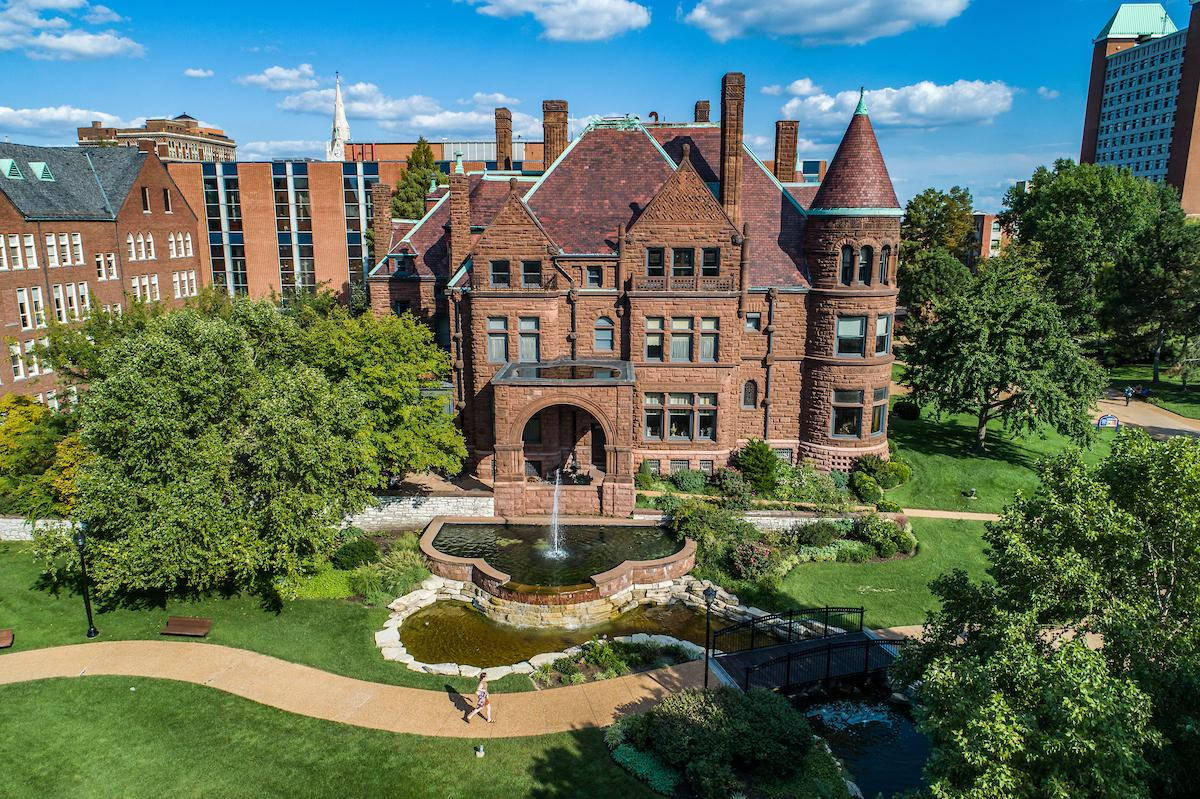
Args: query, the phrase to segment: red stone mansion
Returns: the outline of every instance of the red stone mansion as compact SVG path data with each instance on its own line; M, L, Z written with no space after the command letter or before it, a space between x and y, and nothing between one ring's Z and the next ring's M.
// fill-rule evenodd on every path
M821 184L796 182L796 122L778 122L774 170L759 161L743 143L744 75L730 72L722 80L720 121L709 122L709 103L698 102L693 122L601 119L568 144L566 102L545 102L545 173L452 171L450 186L431 193L426 214L415 226L376 221L374 237L391 245L369 279L372 301L379 310L411 310L441 330L452 352L454 401L468 444L470 468L494 485L497 515L547 512L556 470L566 467L583 477L562 489L563 512L629 515L634 505L634 473L644 461L651 470L719 469L749 438L762 438L789 462L807 458L823 469L845 468L864 454L887 454L887 415L901 211L865 107L860 103Z

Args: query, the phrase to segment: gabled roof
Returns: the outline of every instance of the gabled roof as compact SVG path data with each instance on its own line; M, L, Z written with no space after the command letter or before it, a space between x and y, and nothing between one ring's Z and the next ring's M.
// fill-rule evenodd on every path
M145 162L146 154L134 148L120 147L101 148L61 147L38 147L0 142L0 159L13 159L17 164L25 179L13 180L0 176L0 189L27 220L114 220L126 200ZM47 165L54 180L38 180L29 162L39 162Z
M699 174L690 156L681 161L673 174L660 188L631 226L634 230L641 222L672 222L676 221L695 222L720 222L737 232L736 225Z
M1121 5L1093 41L1098 42L1114 38L1138 38L1144 36L1162 36L1176 32L1177 28L1161 3L1127 3Z
M864 104L860 99L859 107L852 119L810 207L810 211L850 209L899 209L899 203Z
M551 236L568 254L610 254L616 252L616 234L619 225L632 223L661 186L674 173L674 166L640 125L635 123L592 127L577 138L525 197L530 208Z

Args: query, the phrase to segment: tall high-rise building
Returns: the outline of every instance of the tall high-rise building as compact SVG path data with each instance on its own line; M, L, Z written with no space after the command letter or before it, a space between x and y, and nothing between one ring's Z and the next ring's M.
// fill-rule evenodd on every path
M1200 132L1196 128L1196 111L1200 82L1200 13L1193 1L1189 28L1179 29L1160 3L1122 4L1095 38L1080 158L1082 162L1130 168L1136 175L1157 181L1168 181L1180 191L1183 208L1190 214L1200 214L1200 171L1188 168L1193 164L1200 164Z

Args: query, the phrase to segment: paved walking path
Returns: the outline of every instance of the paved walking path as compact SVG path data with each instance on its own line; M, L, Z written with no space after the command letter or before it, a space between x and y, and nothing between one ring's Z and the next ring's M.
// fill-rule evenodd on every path
M435 737L496 738L539 735L609 725L617 716L646 709L671 692L703 684L703 661L618 678L534 692L493 694L494 725L476 717L469 725L462 720L475 698L466 699L455 690L435 691L361 681L241 649L203 643L160 641L114 641L45 648L0 655L0 685L47 678L113 675L168 679L208 686L290 712L356 726Z
M1098 402L1094 421L1104 414L1113 414L1124 424L1129 424L1143 428L1152 436L1161 438L1178 435L1200 436L1200 421L1181 416L1151 403L1134 399L1127 407L1122 394L1114 389L1108 389L1105 397Z
M998 514L948 510L909 508L903 508L902 513L910 517L965 520L972 521L996 521L1000 518Z

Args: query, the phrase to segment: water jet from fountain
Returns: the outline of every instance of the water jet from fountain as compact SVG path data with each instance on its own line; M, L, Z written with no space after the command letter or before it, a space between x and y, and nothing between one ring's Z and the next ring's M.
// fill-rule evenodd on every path
M561 526L559 520L559 504L562 485L561 476L561 469L555 469L555 482L550 529L550 547L546 553L546 558L557 560L563 559L568 555L561 543Z

